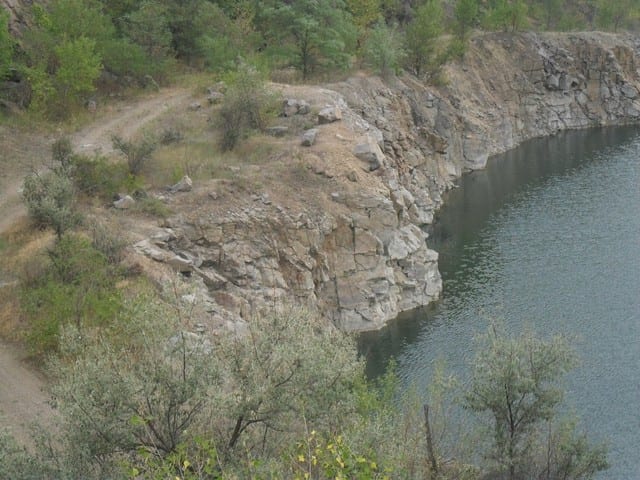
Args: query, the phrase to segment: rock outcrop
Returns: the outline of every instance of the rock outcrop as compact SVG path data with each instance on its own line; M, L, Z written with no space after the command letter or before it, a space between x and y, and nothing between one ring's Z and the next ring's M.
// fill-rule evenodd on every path
M640 121L640 41L632 37L595 33L573 34L527 34L488 34L473 38L463 61L445 67L446 85L438 88L424 85L409 75L386 83L376 78L358 77L314 91L316 98L285 102L283 116L295 116L303 104L319 112L317 142L309 141L299 155L303 175L317 175L313 190L305 191L304 182L290 187L286 194L255 194L252 199L239 199L233 209L216 209L217 193L198 192L194 184L193 207L171 218L138 250L154 260L181 265L178 270L197 286L207 313L220 323L234 317L239 323L252 312L286 299L304 303L320 310L345 330L378 329L400 312L430 303L440 294L441 282L437 267L437 253L428 248L424 228L433 221L434 211L442 205L442 195L463 172L485 167L490 156L507 150L530 138L554 134L561 130ZM299 193L301 201L286 203L286 196ZM301 88L288 94L302 98Z

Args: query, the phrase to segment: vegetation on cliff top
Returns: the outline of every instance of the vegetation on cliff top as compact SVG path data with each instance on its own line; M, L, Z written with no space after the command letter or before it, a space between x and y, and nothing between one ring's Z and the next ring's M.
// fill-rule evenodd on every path
M195 68L218 74L234 70L240 59L271 72L274 79L305 80L364 64L384 75L404 68L419 76L438 80L438 66L452 55L462 54L467 36L472 29L513 31L532 28L562 30L636 28L640 6L638 0L606 1L602 0L304 0L289 2L274 0L260 2L216 0L146 0L142 2L105 0L53 0L45 3L35 3L28 12L31 26L16 38L8 33L8 14L0 11L0 81L5 80L0 96L4 106L17 105L54 118L65 117L76 108L95 99L100 94L131 87L153 87L168 80L179 70ZM444 42L438 37L444 33L454 34L452 40Z

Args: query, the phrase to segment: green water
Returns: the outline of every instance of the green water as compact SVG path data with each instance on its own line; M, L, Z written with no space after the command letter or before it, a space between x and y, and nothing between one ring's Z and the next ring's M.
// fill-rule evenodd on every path
M451 369L463 373L473 357L473 335L485 330L490 318L502 318L511 332L518 333L528 326L543 336L558 332L578 336L576 346L582 365L567 377L567 403L581 418L591 438L609 440L611 468L598 478L624 480L640 478L640 130L632 127L571 132L551 138L532 141L515 150L492 160L487 169L461 178L460 187L450 193L432 231L429 245L440 252L440 267L444 283L443 299L433 306L404 315L383 331L362 335L361 348L366 355L371 376L382 372L390 356L397 358L401 380L422 387L429 382L435 360L443 358Z

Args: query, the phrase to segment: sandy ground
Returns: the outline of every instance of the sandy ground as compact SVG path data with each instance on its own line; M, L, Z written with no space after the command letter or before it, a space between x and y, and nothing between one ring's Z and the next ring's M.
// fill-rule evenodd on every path
M48 403L47 382L43 375L26 360L26 352L19 347L0 340L0 426L9 428L20 443L30 446L29 425L35 423L47 427L53 424L55 413ZM149 98L140 99L124 105L99 112L95 120L72 136L73 143L77 151L89 153L97 150L108 154L111 150L111 136L115 134L128 137L167 111L188 101L191 95L186 89L166 89ZM24 139L7 128L0 132L4 136L3 143L7 145L0 161L0 235L5 232L27 213L20 197L22 178L30 169L43 167L32 158L48 158L52 138L39 138L35 141L28 135L22 134ZM12 283L13 279L2 278L0 268L0 288Z

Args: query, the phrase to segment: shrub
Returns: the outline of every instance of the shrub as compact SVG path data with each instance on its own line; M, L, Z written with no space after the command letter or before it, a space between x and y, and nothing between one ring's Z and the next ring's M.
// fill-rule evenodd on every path
M113 230L107 227L105 224L95 220L90 226L91 244L94 249L103 254L108 262L113 265L119 264L124 259L124 250L128 243L122 233L114 234Z
M145 136L139 140L131 140L127 141L117 135L113 135L112 140L114 149L120 152L126 158L129 171L131 175L138 175L157 147L157 141L149 136Z
M91 246L88 239L72 235L64 235L48 253L48 265L41 277L30 285L23 285L21 296L22 307L27 316L29 327L26 337L32 353L38 356L58 349L58 340L61 327L72 322L79 330L94 325L104 324L116 317L121 305L120 295L115 288L115 282L118 277L116 273L109 265L105 256Z
M81 218L74 208L75 196L75 188L70 175L69 170L61 167L45 173L34 172L25 177L23 187L23 196L30 216L40 228L52 227L59 240L67 230L79 225Z
M129 172L128 166L122 163L112 163L103 157L97 156L92 158L78 155L73 157L73 176L74 182L79 190L87 195L100 197L106 200L112 200L116 194L123 192L132 192L142 188L140 180Z
M222 150L230 150L234 148L240 139L247 135L250 130L259 130L265 127L268 114L273 105L272 97L267 90L263 79L259 72L253 67L242 64L235 73L231 74L226 82L228 86L223 103L219 111L219 125L222 131L221 146Z

